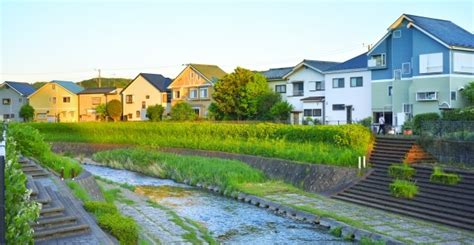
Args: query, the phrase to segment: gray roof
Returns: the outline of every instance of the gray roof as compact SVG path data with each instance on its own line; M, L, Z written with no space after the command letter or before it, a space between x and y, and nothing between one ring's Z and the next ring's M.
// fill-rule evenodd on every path
M368 63L367 62L367 52L362 54L361 54L346 61L333 66L326 70L327 71L350 70L353 69L360 69L367 68Z
M89 88L85 89L82 91L77 94L108 94L112 92L117 89L114 87L103 87L99 88Z
M324 71L335 65L339 64L339 62L326 61L314 60L309 60L305 59L304 61L303 59L303 63L307 65L317 69L321 71Z
M163 92L167 91L167 87L171 84L172 80L169 78L162 76L164 75L159 74L143 73L138 74L142 76L155 87L162 92Z
M67 81L53 80L52 82L57 84L61 86L67 90L75 94L77 94L82 91L84 90L84 88L80 86L73 82L69 81Z
M6 80L4 84L5 84L9 86L19 93L23 96L28 96L36 91L36 90L31 84L22 82L7 81Z
M269 80L276 80L283 79L283 76L290 72L293 68L294 67L284 67L282 68L272 68L266 71L260 72Z

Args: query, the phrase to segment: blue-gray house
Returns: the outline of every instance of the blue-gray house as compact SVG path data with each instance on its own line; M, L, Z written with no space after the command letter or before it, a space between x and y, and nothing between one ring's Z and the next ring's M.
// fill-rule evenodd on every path
M24 105L28 103L28 96L34 92L35 88L28 83L20 82L6 81L0 85L0 97L1 101L0 108L0 119L12 121L24 121L19 115L20 108Z

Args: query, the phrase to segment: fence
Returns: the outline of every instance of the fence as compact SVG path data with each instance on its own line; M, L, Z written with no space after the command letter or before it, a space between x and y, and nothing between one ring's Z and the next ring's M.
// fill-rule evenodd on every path
M470 141L474 142L474 121L449 121L439 120L437 121L429 121L421 123L421 128L419 133L421 137L430 138L450 140L461 141Z

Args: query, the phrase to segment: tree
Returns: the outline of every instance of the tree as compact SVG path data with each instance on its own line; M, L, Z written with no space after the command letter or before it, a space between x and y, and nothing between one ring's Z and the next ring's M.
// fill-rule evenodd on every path
M461 92L461 93L467 100L469 104L470 105L474 105L474 81L472 82L470 82Z
M214 87L213 98L216 103L218 111L224 115L224 119L235 119L240 120L251 119L255 119L258 112L258 100L259 96L270 92L266 79L262 74L253 72L243 68L237 67L234 72L226 75L217 82Z
M99 105L95 108L96 112L96 113L100 118L100 120L104 120L106 118L107 114L107 108L106 104L101 104Z
M122 103L118 100L111 100L111 101L107 103L106 107L107 113L114 121L119 121L122 114Z
M286 101L280 101L273 105L270 111L273 116L275 120L282 122L286 122L289 120L291 111L293 110L293 106L289 103Z
M271 112L271 108L276 104L281 101L281 95L278 93L273 92L269 92L261 95L257 98L257 112L256 119L259 120L266 121L270 121L275 119L275 117Z
M22 119L23 117L23 121L27 122L32 120L34 116L35 111L33 107L32 106L28 104L24 104L20 109L19 115Z
M178 102L178 103L174 105L171 109L170 115L172 120L179 121L184 121L195 120L197 117L196 113L189 103L183 102Z
M146 115L149 120L153 122L160 121L162 120L163 112L164 114L165 108L161 105L157 104L153 106L148 106Z

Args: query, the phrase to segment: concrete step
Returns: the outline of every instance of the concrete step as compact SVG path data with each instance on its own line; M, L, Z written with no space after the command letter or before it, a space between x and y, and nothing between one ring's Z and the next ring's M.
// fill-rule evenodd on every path
M46 218L42 218L38 219L35 223L31 224L35 231L39 231L42 230L55 228L68 225L75 224L77 223L77 217L75 216L57 216L59 217Z
M461 182L456 185L447 185L430 182L430 180L425 178L416 178L416 177L412 180L417 183L417 185L421 187L422 186L428 188L447 191L453 192L474 194L474 185L466 184L465 184ZM391 183L394 179L385 174L380 174L380 172L374 171L371 175L366 178L366 179L371 180L377 180L389 183Z
M415 174L412 179L419 180L417 179L424 180L422 181L433 183L429 181L432 174L432 172L421 170L415 168ZM474 178L465 177L461 174L459 174L460 178L461 178L460 182L456 185L454 186L461 187L459 188L465 187L468 189L474 189ZM388 175L388 168L383 169L378 167L377 167L373 173L374 176L378 176L383 177L392 178L392 177Z
M32 177L27 175L27 184L26 182L27 189L30 189L31 191L31 195L29 196L37 196L39 191L38 190L38 189Z
M65 237L82 234L89 232L90 230L89 226L85 224L81 224L77 225L72 225L64 226L52 229L43 230L39 231L35 231L33 235L35 241L39 241L52 239L56 238Z
M54 192L51 188L47 187L43 189L48 193L48 194L51 198L50 207L46 208L42 208L40 211L40 216L41 218L48 217L56 217L64 214L65 210L64 206L54 193Z
M35 197L31 198L37 202L42 203L44 208L52 206L50 205L49 205L52 201L51 197L48 192L44 188L41 184L41 183L35 181L34 183L38 190L38 195L34 196ZM47 206L48 205L50 206Z

